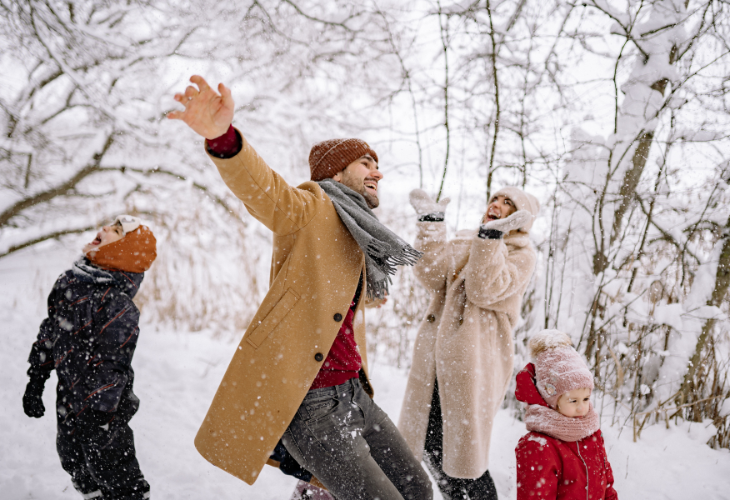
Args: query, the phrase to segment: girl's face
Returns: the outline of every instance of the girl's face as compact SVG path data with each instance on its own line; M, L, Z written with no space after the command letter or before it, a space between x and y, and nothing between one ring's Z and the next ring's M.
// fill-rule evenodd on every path
M589 410L591 392L591 388L580 388L565 393L560 396L557 402L557 411L563 415L572 418L585 416Z

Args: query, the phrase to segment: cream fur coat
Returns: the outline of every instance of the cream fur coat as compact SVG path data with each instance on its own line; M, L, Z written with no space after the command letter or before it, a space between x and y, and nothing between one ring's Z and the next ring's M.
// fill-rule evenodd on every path
M442 222L419 222L415 248L426 253L414 269L417 278L431 293L431 301L419 330L414 349L414 355L398 427L419 460L423 453L434 380L438 378L443 421L443 470L451 477L472 479L480 477L488 468L490 440L494 418L502 402L512 374L514 353L513 331L518 321L522 298L535 268L536 254L526 233L514 233L502 239L479 239L474 231L461 231L449 242L446 238L446 225Z

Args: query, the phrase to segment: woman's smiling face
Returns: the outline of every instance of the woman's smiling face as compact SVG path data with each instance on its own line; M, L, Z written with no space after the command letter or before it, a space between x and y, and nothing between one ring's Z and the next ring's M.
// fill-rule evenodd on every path
M483 224L492 220L496 220L508 217L510 215L516 211L516 207L513 201L509 198L503 195L499 195L493 197L481 222Z

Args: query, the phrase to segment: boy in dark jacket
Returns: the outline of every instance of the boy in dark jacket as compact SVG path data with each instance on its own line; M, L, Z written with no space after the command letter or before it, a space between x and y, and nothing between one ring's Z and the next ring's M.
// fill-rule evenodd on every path
M108 500L133 500L149 498L149 486L141 472L136 458L132 431L128 423L139 407L139 400L132 390L134 375L131 363L138 336L139 311L132 300L138 290L144 275L156 257L156 240L152 232L135 217L121 215L110 226L104 226L93 241L84 247L84 256L58 278L48 298L48 317L43 321L29 357L29 381L23 399L24 412L30 417L41 418L46 411L41 398L45 383L54 368L57 373L57 449L63 468L71 475L74 487L87 499Z

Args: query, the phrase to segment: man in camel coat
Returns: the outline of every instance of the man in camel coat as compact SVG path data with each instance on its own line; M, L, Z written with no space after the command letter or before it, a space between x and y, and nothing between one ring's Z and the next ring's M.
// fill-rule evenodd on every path
M492 198L479 230L460 230L453 239L447 241L444 214L448 199L436 203L422 190L411 192L411 201L419 216L415 247L425 254L413 270L417 278L431 293L431 301L419 330L414 348L414 356L398 426L417 457L424 458L445 498L496 499L496 490L488 470L489 446L494 418L502 402L512 374L514 353L513 332L519 318L521 302L535 267L536 254L529 240L528 232L540 208L537 199L514 186L499 191Z
M378 171L377 154L363 141L356 139L335 139L314 145L310 154L311 181L294 188L270 168L232 124L234 105L230 90L220 83L217 94L200 76L193 76L185 92L174 96L186 109L169 113L168 118L181 119L206 140L206 149L228 187L244 204L248 212L274 233L270 288L238 346L194 442L198 450L208 461L252 485L273 453L278 459L287 454L308 473L313 474L338 500L379 498L383 500L432 499L430 481L391 420L373 401L367 370L363 302L384 297L395 265L414 265L420 254L378 222L371 209L378 206L377 186L383 175Z

